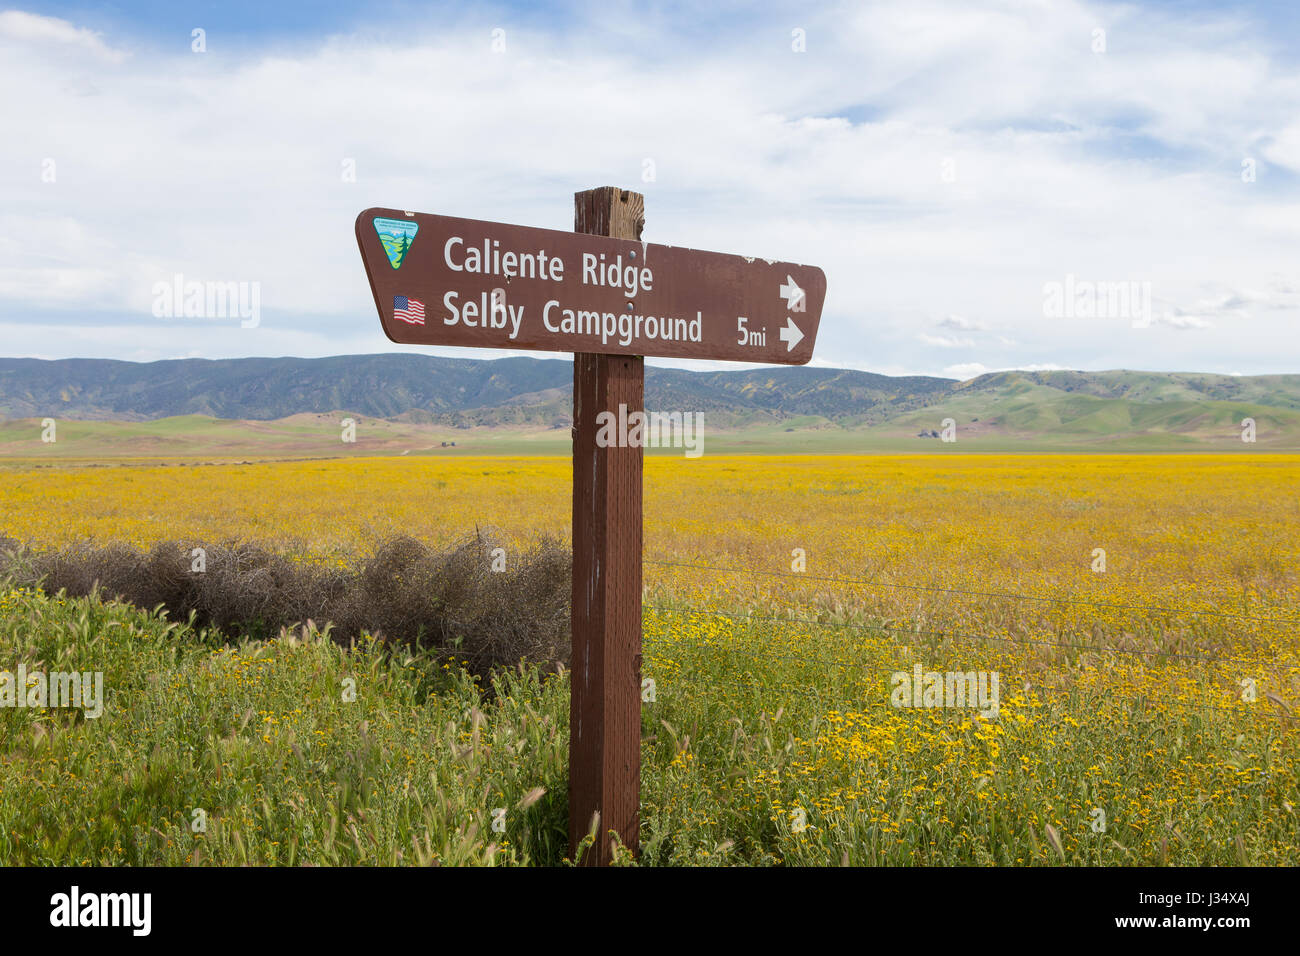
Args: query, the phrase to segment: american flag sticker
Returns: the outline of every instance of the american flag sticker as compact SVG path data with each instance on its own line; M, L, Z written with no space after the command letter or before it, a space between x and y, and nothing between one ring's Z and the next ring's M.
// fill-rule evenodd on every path
M403 296L394 296L394 318L416 325L425 325L425 305L419 300Z

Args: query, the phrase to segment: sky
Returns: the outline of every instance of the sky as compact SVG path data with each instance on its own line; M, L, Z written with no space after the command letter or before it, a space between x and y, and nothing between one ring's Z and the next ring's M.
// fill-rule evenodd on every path
M647 241L819 265L828 290L813 365L964 378L999 369L1141 369L1257 375L1300 371L1300 5L1260 3L933 2L921 0L812 5L653 3L510 4L183 2L0 3L0 356L153 359L412 352L491 358L510 352L400 347L383 337L352 229L358 212L375 205L557 229L571 229L574 191L611 184L645 194ZM178 275L195 282L236 282L258 293L259 318L157 316L158 287ZM1130 294L1090 311L1086 295L1099 287Z

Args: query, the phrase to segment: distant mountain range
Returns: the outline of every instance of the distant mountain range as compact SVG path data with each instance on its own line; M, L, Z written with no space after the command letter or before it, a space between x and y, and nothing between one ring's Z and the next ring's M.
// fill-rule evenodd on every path
M522 358L463 360L402 353L305 359L298 358L188 359L141 363L92 359L57 360L0 359L0 418L53 417L74 419L139 421L194 414L226 419L273 420L300 413L345 410L373 417L454 424L542 424L570 418L573 367L569 361ZM647 407L688 409L731 415L738 421L814 415L834 420L881 419L951 393L956 381L923 377L895 378L863 372L802 367L721 372L699 372L658 368L647 369Z
M858 371L807 367L787 367L718 372L647 368L646 405L653 410L704 411L715 429L787 424L794 428L866 428L911 436L937 428L949 416L971 433L1051 437L1086 442L1123 436L1160 435L1229 440L1239 435L1241 418L1255 418L1263 445L1285 440L1300 448L1300 375L1238 377L1212 374L1123 371L997 372L965 381L923 376L893 377ZM96 359L0 359L0 418L139 422L188 415L266 422L300 414L342 411L408 423L453 426L560 426L570 421L572 368L568 361L525 358L463 360L401 353L320 358L188 359L141 363Z

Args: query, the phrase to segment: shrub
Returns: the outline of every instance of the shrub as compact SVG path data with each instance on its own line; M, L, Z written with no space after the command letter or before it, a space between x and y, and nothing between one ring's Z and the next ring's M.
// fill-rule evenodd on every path
M162 606L175 620L193 616L199 627L214 627L230 637L266 637L306 620L332 625L332 636L345 645L365 633L455 653L473 672L486 675L492 668L528 660L550 669L569 658L570 552L549 537L523 550L509 550L505 570L492 570L493 536L482 532L444 551L435 550L408 536L383 540L369 559L356 570L339 570L306 563L246 542L205 547L205 569L192 571L191 546L181 542L162 542L147 551L116 543L100 546L83 544L45 551L32 550L0 535L0 572L18 584L81 597L95 590L146 609Z

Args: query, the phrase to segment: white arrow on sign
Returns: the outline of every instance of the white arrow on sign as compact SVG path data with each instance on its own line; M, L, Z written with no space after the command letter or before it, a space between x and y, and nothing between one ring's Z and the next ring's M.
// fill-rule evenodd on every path
M780 286L780 297L787 299L787 310L792 311L806 311L805 291L800 288L791 276L787 275L787 283Z
M779 330L779 338L787 343L787 352L792 351L795 346L801 341L804 336L800 329L796 326L791 317L787 316L787 326Z

